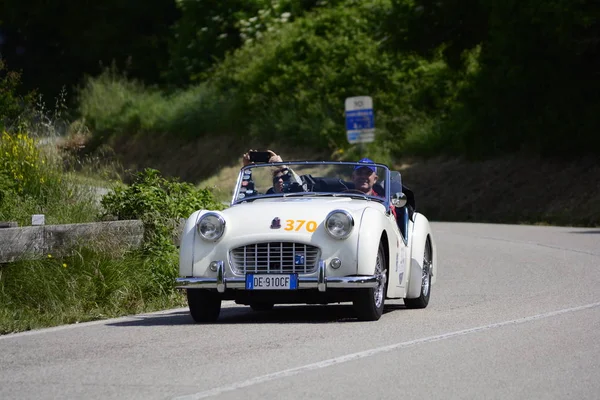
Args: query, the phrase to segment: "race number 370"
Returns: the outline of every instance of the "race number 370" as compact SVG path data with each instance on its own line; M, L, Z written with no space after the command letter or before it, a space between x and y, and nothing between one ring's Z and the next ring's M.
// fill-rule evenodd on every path
M284 230L289 231L296 231L305 230L312 233L317 229L317 225L316 221L298 220L294 220L288 219L285 226Z

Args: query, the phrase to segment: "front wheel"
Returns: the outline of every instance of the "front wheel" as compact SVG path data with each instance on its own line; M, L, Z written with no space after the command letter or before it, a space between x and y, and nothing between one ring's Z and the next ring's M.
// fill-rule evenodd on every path
M407 308L412 309L417 309L426 308L430 299L431 285L432 263L432 253L430 241L428 240L426 244L423 262L422 278L422 282L420 296L417 298L411 299L405 298L404 302Z
M385 255L382 243L380 243L378 250L376 261L375 272L378 284L375 288L362 289L358 290L353 301L353 305L359 320L368 321L374 321L379 320L383 312L387 285L387 273Z
M215 322L219 317L221 306L221 299L217 293L208 290L200 289L187 289L187 296L190 313L195 322L200 323L204 323Z

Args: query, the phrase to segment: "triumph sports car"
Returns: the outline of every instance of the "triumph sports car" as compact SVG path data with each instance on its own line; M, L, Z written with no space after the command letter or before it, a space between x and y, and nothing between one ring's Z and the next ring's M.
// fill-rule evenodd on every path
M359 320L374 321L381 317L386 299L403 299L407 308L426 308L438 273L436 246L428 218L416 211L414 194L402 184L400 173L389 169L386 165L374 163L366 165L372 172L367 171L362 178L358 176L365 163L304 161L249 165L240 170L230 206L223 211L197 210L187 220L181 237L178 288L186 290L191 317L199 324L218 320L222 300L234 300L237 304L249 305L254 311L268 311L276 304L320 304L351 302Z

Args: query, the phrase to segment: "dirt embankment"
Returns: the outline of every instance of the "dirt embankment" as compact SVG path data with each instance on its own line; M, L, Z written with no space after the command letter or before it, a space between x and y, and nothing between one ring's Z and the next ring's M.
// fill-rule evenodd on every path
M438 159L416 162L400 166L405 185L414 190L417 200L417 208L433 220L481 222L543 224L577 226L600 226L600 161L597 157L570 161L513 156L477 162L469 162L456 159Z
M600 226L600 158L587 158L571 161L515 156L510 156L484 161L470 162L458 159L438 158L426 160L399 160L394 169L401 171L404 184L415 192L418 210L432 220L563 225L576 226ZM241 154L249 147L247 141L228 137L219 137L190 143L164 137L140 140L133 139L120 141L113 144L115 152L125 167L136 169L150 167L158 169L166 176L178 176L183 180L213 187L227 200L239 170ZM326 153L318 154L312 149L274 147L285 159L328 159ZM253 146L262 149L269 146Z

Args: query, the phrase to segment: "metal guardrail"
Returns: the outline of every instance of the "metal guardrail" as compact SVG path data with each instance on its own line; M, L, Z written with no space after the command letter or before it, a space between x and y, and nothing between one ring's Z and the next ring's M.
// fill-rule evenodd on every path
M29 260L43 258L50 254L59 256L69 249L79 245L94 244L102 243L102 245L115 251L137 248L142 244L144 229L142 221L138 220L128 220L126 221L110 221L104 222L58 225L49 225L18 227L12 227L0 229L0 263L7 263L22 260Z

